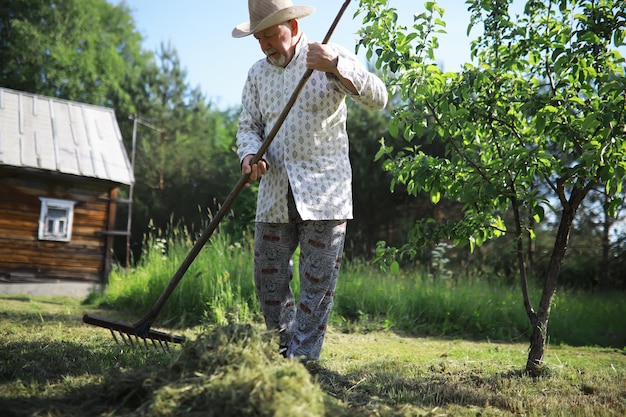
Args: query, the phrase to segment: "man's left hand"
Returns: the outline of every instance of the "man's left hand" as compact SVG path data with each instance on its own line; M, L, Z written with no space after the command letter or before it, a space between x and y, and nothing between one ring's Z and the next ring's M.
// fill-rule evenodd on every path
M332 73L338 76L337 69L338 55L334 48L328 45L315 42L309 43L309 48L306 62L307 68L323 72Z

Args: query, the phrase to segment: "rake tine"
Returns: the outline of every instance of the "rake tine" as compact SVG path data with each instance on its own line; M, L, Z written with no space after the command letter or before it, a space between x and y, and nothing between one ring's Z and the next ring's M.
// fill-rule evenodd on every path
M155 345L158 351L159 346L160 348L164 353L168 353L169 352L169 348L166 349L164 346L162 341L158 339L157 338L159 345L158 343L158 347L155 342ZM154 340L153 338L153 342L154 344Z
M120 335L124 341L125 345L131 345L132 347L133 343L132 340L129 334L120 331Z
M114 329L109 329L116 343L116 344L120 344L119 343L118 339L113 330Z
M166 353L165 348L164 350L162 342L158 339L151 338L151 341L154 347L157 351L162 351L165 353Z
M148 337L145 337L144 339L144 343L145 347L147 350L151 349L151 347L149 343L147 342L149 341L153 343L153 342L152 338Z

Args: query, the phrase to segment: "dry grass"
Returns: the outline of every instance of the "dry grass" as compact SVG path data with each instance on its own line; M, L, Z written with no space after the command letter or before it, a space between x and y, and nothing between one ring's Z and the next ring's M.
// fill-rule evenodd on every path
M539 378L530 378L520 374L526 359L526 345L407 337L389 332L346 334L336 330L329 333L321 361L304 365L285 360L276 355L273 336L262 331L257 324L232 324L221 327L188 329L184 332L191 340L171 354L115 345L107 331L82 324L80 318L86 309L75 300L5 297L0 300L0 409L3 416L412 416L619 416L626 415L626 356L624 351L596 348L549 347L546 359L546 374Z

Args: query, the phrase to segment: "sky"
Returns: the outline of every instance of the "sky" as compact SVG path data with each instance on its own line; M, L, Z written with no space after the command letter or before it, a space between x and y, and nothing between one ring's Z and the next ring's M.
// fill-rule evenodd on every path
M236 39L231 36L232 29L237 25L249 20L246 0L176 0L122 0L130 9L137 30L143 37L143 49L153 51L159 50L161 44L169 44L177 50L181 64L187 73L187 80L191 87L199 87L208 99L216 106L223 109L239 105L241 92L249 66L263 56L257 41L252 36ZM469 13L463 0L438 0L437 4L445 9L444 18L447 34L439 34L440 47L436 59L444 69L454 71L470 59L469 40L466 32L469 21ZM301 26L310 41L322 41L344 2L340 0L294 0L293 4L313 6L316 10L314 14L301 19ZM353 51L359 38L356 34L362 17L352 18L358 7L358 0L352 0L332 36L330 42L340 44ZM398 10L400 22L408 27L413 21L413 15L424 11L423 0L389 0L391 6ZM121 0L108 0L113 4L119 4ZM365 62L364 53L359 53L359 57ZM478 33L471 33L470 37L475 37Z

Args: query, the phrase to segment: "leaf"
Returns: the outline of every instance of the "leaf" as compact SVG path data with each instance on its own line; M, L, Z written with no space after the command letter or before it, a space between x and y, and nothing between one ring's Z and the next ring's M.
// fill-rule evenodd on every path
M554 106L550 105L545 105L543 109L545 112L554 113L558 113L559 110Z
M545 117L541 114L538 114L535 119L535 127L537 131L541 133L542 132L545 130L546 125L546 121Z
M593 130L598 124L598 117L599 115L595 113L591 113L585 117L583 121L583 129L588 130Z
M393 138L398 138L399 132L399 125L400 121L396 118L392 118L389 122L389 132Z
M536 223L540 223L544 220L545 216L545 211L542 205L537 204L533 206L533 219Z

